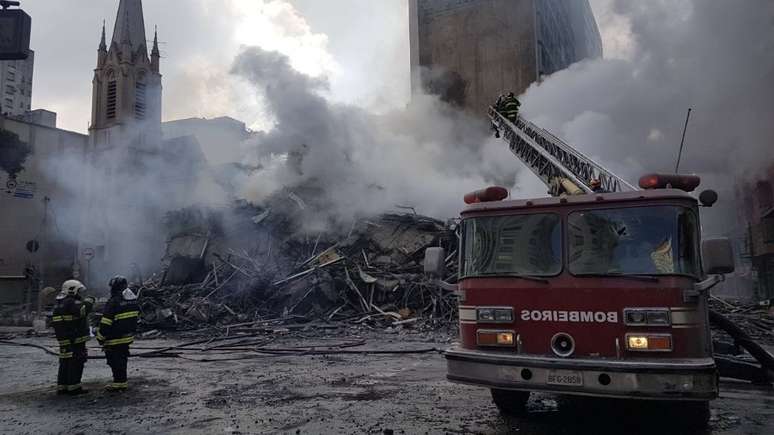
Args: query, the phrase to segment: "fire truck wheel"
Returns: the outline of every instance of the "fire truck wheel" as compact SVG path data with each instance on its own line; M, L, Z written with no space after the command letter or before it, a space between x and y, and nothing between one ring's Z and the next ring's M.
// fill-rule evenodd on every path
M507 415L518 415L523 413L525 409L525 406L530 396L530 392L494 389L491 389L491 393L493 401L501 413Z

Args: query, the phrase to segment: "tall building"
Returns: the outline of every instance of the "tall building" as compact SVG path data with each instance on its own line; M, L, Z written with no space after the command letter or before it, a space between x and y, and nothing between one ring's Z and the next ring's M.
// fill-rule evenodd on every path
M34 64L34 52L30 49L28 58L24 60L0 61L0 114L15 116L23 115L31 109L32 91Z
M603 56L601 38L588 0L410 0L410 15L412 84L415 91L423 91L440 95L442 99L482 114L501 92L509 90L519 94L540 78L565 68L577 61Z

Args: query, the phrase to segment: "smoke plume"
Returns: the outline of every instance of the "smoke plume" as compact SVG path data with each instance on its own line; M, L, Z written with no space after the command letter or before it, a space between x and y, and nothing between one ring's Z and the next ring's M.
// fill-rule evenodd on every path
M738 177L757 174L764 164L771 164L774 134L774 3L766 0L754 0L741 4L736 2L612 0L606 22L619 24L618 35L625 43L615 49L625 58L583 62L557 73L528 89L522 99L524 115L542 127L550 130L629 180L634 181L645 172L674 172L687 108L693 108L680 171L698 173L705 178L704 187L718 189L721 193L721 204L732 207L733 185Z
M461 206L461 194L494 183L514 186L517 163L502 143L492 139L486 122L448 106L433 97L418 95L408 107L378 116L358 107L332 103L321 95L328 85L324 80L307 76L293 69L284 55L251 47L238 56L233 67L233 73L252 84L262 97L274 120L274 127L257 135L248 146L250 164L264 166L243 183L240 196L258 204L281 189L311 189L313 206L306 218L314 221L314 225L349 222L354 217L372 215L394 209L398 205L413 207L419 213L442 217L455 217Z

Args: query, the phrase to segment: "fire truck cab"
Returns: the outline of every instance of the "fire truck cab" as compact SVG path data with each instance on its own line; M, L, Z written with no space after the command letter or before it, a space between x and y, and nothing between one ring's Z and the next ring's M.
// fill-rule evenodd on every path
M459 228L459 277L455 287L459 298L460 343L446 352L449 381L489 388L496 406L504 413L519 412L533 391L614 398L683 401L683 407L697 409L706 422L709 401L718 396L718 375L713 356L708 317L708 289L735 267L728 239L701 240L699 202L685 191L672 188L521 200L502 200L509 194L501 188L492 188L468 195ZM424 269L431 275L442 276L446 254L440 247L427 250Z

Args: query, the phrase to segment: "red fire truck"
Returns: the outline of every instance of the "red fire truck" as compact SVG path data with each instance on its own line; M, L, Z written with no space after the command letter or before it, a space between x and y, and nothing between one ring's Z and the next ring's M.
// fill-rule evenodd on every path
M699 206L711 206L718 198L712 191L703 192L698 201L688 193L700 184L696 176L648 176L639 181L642 190L633 187L555 137L520 118L513 124L492 110L490 116L516 154L551 188L552 197L530 200L506 200L508 193L504 188L490 188L465 196L468 207L461 213L458 284L451 286L459 295L460 344L446 352L449 381L490 388L494 402L502 412L513 413L523 407L532 391L613 398L682 401L681 408L705 422L708 417L708 403L718 395L718 373L713 359L708 317L708 289L733 270L733 256L728 239L701 240ZM428 273L441 276L447 256L441 248L428 249L424 265Z

